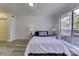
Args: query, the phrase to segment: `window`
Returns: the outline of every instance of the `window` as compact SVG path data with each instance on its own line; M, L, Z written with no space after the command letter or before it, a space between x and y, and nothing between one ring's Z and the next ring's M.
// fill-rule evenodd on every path
M71 26L72 28L71 23L72 22L71 19L72 21L71 16L71 11L70 13L66 13L65 15L61 17L60 22L60 32L61 36L71 36L71 28L72 30Z
M79 9L77 9L73 11L73 35L75 36L79 36Z

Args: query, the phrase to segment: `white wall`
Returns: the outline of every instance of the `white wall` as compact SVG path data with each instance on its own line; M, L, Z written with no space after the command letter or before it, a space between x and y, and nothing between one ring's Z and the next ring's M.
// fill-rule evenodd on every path
M10 38L9 42L10 41L12 41L16 39L15 36L15 26L16 18L14 16L13 18L11 14L9 14L9 28L10 34L9 32Z
M53 20L55 20L48 17L40 16L19 16L17 17L16 18L16 34L15 32L16 36L16 39L25 39L29 32L29 30L32 26L33 27L33 31L40 30L50 30L53 26Z
M56 28L58 34L59 32L59 17L52 18L55 20L53 20L53 24Z

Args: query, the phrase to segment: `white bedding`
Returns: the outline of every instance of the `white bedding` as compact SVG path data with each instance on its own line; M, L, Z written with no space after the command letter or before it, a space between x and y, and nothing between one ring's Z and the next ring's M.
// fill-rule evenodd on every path
M64 44L60 41L55 38L56 37L38 37L34 36L30 41L26 48L25 53L25 57L26 55L27 57L28 53L65 53L67 55L71 55L71 54Z
M76 46L63 40L60 40L68 49L69 50L74 54L78 55L79 57L79 47Z

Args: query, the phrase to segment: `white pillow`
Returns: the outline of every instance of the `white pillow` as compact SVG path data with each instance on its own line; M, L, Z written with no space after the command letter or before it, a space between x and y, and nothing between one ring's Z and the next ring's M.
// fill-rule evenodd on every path
M39 31L39 36L48 36L47 31Z

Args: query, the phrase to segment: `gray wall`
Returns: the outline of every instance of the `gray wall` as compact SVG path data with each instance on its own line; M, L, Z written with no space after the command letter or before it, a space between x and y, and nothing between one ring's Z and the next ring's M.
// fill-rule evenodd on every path
M53 23L53 19L54 21L55 19L49 17L41 16L19 16L17 17L16 18L16 34L15 32L16 36L16 39L25 39L29 33L29 31L30 27L33 31L40 30L50 30L54 25L55 24L55 25L59 23L57 21L57 23ZM55 20L55 22L56 22L56 21ZM58 27L57 26L57 28L58 28Z

